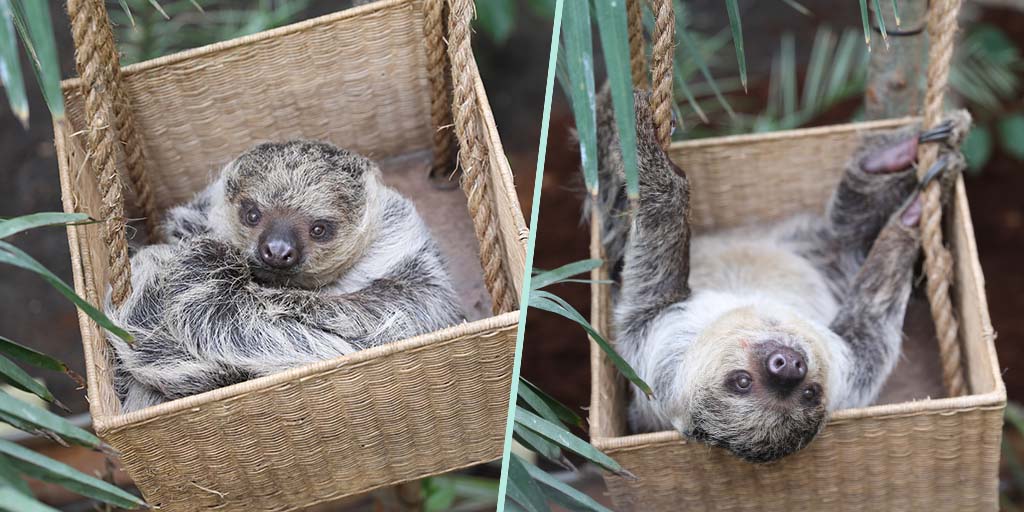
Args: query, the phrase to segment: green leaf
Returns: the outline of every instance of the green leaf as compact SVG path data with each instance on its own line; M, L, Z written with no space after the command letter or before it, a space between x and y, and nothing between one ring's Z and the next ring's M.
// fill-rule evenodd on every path
M9 486L0 486L0 510L11 512L59 512L58 510L48 506L25 494Z
M13 23L10 0L0 0L0 43L0 80L6 91L11 110L24 128L28 130L29 112L29 107L19 55L15 29Z
M746 66L741 21L737 3L737 0L727 0L725 1L734 43L741 82L745 91L748 90Z
M639 183L637 161L637 147L634 102L634 94L632 83L625 2L621 0L596 0L594 4L609 82L623 160L627 194L631 200L637 200L639 193Z
M125 13L129 19L130 23L133 28L136 27L135 19L132 13L126 0L118 0L121 8Z
M566 278L587 272L599 267L603 261L599 259L586 259L567 264L549 271L539 273L533 276L531 282L531 289L536 290L560 282Z
M501 45L506 42L514 27L517 13L514 0L488 0L476 2L477 23L494 42Z
M9 359L0 355L0 376L9 383L17 388L35 395L47 402L54 403L56 400L53 395L48 391L46 387L34 379L26 372Z
M535 398L544 402L555 414L557 420L569 425L583 428L584 424L583 419L568 407L549 395L533 384L524 378L520 377L519 397L524 397L524 393L529 396L528 401L532 402ZM537 407L533 409L537 412Z
M571 510L595 512L612 512L589 496L556 478L529 462L523 461L524 466L531 477L541 484L546 495L553 501Z
M1020 114L1014 114L1000 120L998 127L999 138L1002 149L1017 160L1024 160L1024 115Z
M508 486L507 490L509 497L531 512L545 512L550 510L542 490L530 475L525 466L525 462L516 454L512 454L508 459Z
M64 104L63 95L60 85L60 70L57 49L53 33L53 27L49 11L49 2L34 0L11 0L11 4L14 24L20 36L28 54L45 99L53 117L59 120L64 118Z
M63 363L56 359L32 349L17 343L0 335L0 353L13 357L15 359L40 368L63 372L68 372L69 368Z
M423 508L424 512L439 512L451 510L456 498L455 486L452 480L440 477L432 477L423 480L423 486L424 497Z
M813 17L813 12L805 6L798 2L794 0L781 0L793 9L804 16Z
M552 462L557 464L567 470L574 471L575 467L572 464L564 455L561 450L556 444L527 429L519 429L513 431L513 438L525 447L537 453Z
M100 448L103 444L99 439L90 433L73 425L66 420L44 409L32 406L15 398L8 393L0 391L0 411L14 418L19 421L33 425L43 430L51 432L71 442L93 448Z
M101 326L127 342L131 342L132 338L130 334L118 327L101 312L85 300L78 296L68 285L33 258L16 247L4 241L0 241L0 263L5 263L35 272L41 276L55 288Z
M991 156L993 150L994 144L991 133L987 126L981 125L976 125L970 130L962 144L962 150L968 165L968 169L974 173L980 172L988 162Z
M165 19L169 20L170 17L157 0L149 0L149 2Z
M883 41L887 49L889 48L888 36L887 31L885 26L884 17L881 10L880 4L880 0L873 0L876 15L875 17L878 22Z
M583 1L572 1L565 4L562 22L562 48L564 52L558 60L564 63L564 80L560 83L568 94L573 112L579 140L581 161L585 185L590 196L596 196L598 189L598 175L596 121L596 101L592 39L589 2Z
M610 457L590 444L571 433L563 426L548 421L522 408L517 408L515 414L515 423L521 427L528 429L552 441L563 448L569 450L610 471L623 476L632 476Z
M900 27L901 23L901 20L898 3L898 0L892 0L892 4L894 16L897 27Z
M867 0L859 0L862 24L863 28L865 42L870 52L871 31L870 26L868 9L867 4Z
M11 462L6 456L0 455L0 487L11 487L25 495L31 497L33 494L26 481L15 471Z
M583 316L570 305L558 296L541 290L531 292L529 306L555 313L575 321L589 333L591 337L606 354L620 372L649 397L653 397L653 393L650 387L637 375L635 371L593 327Z
M0 453L8 456L19 470L30 477L60 485L75 493L123 508L133 509L146 504L142 500L115 486L99 479L86 475L67 465L39 454L31 450L9 441L0 439Z
M711 73L709 68L696 42L683 25L680 17L677 17L677 34L679 35L681 44L677 45L677 61L681 61L682 52L688 48L689 52L685 54L691 56L717 100L722 107L726 111L730 118L735 118L736 114L729 103L724 96L719 86Z
M79 213L43 212L39 213L31 214L0 221L0 239L4 239L21 232L39 227L83 222L91 220L88 215Z

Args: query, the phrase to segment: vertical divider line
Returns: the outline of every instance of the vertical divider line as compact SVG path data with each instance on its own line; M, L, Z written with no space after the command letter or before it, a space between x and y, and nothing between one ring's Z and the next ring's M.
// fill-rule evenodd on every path
M564 0L557 0L553 24L541 128L530 218L525 270L520 301L520 313L517 331L515 353L508 408L498 496L497 512L504 512L505 501L508 479L508 467L511 451L513 430L526 322L529 303L537 228L548 137L551 105L560 38L561 24Z

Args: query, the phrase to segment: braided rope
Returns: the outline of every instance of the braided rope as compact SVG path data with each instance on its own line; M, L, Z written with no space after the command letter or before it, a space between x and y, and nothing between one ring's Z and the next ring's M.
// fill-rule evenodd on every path
M654 39L652 51L652 81L654 85L652 96L653 115L657 138L662 148L667 149L671 143L672 125L673 79L673 65L675 29L675 14L672 0L651 0L651 5L655 15Z
M454 148L451 130L452 122L450 104L448 76L446 67L447 63L445 45L445 28L444 15L447 2L443 0L429 0L426 6L424 31L426 40L428 73L431 90L431 114L432 124L435 130L433 136L433 160L430 172L431 177L444 176L451 167Z
M459 160L463 170L462 187L468 199L469 211L474 221L475 233L480 244L480 257L484 272L485 281L494 300L493 309L496 313L510 311L516 308L516 298L503 267L502 247L498 236L486 169L488 158L476 113L478 100L474 77L473 56L470 37L470 25L475 12L472 0L450 0L449 27L449 57L452 65L453 89L453 99L452 110L456 135L460 144Z
M92 167L97 172L102 203L99 213L103 221L103 238L109 250L110 267L109 271L112 288L112 301L120 305L131 291L131 274L125 232L125 222L122 184L116 168L116 157L117 145L111 124L114 110L113 94L109 94L115 80L114 67L110 61L111 56L116 54L112 32L102 1L68 0L68 13L71 20L72 34L76 49L75 53L76 67L86 85L85 107L87 124L86 131L88 154Z
M643 21L642 0L627 0L626 5L627 12L628 38L630 53L631 72L634 89L641 90L647 89L647 65L645 51Z
M965 394L966 388L958 336L958 322L954 314L950 296L953 264L951 255L943 242L941 192L939 182L935 179L923 191L923 211L920 226L925 259L924 268L927 279L927 292L938 339L945 386L952 397ZM934 0L932 4L927 23L929 37L931 41L927 74L927 89L925 97L923 129L929 129L940 123L943 112L943 98L947 85L957 25L957 16L961 0ZM919 172L926 172L937 159L938 147L934 144L921 144L918 151Z

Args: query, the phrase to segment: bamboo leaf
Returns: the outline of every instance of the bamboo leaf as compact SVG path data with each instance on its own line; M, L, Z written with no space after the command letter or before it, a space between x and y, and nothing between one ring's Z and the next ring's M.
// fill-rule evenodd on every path
M593 327L579 312L561 298L548 292L538 290L531 293L529 306L555 313L575 321L586 330L622 374L649 397L653 397L653 393L649 386L637 375L635 371Z
M56 359L24 346L2 336L0 336L0 353L5 354L15 359L40 368L63 372L68 372L69 368L63 363Z
M123 508L133 509L146 504L142 500L123 490L102 480L86 475L67 465L39 454L31 450L9 441L0 439L0 454L7 455L17 469L30 477L60 485L75 493Z
M795 0L781 0L799 13L805 16L811 17L813 16L813 12L805 6L801 4Z
M611 511L584 493L563 482L529 462L523 461L524 466L531 477L544 486L545 494L553 501L571 510L598 512L611 512Z
M877 19L879 27L882 37L884 43L887 49L889 48L889 44L887 31L885 26L884 17L880 5L880 0L873 0L874 4L874 9L876 14L875 18Z
M737 3L737 0L726 0L726 6L733 38L739 70L740 78L744 91L748 90L746 65L741 21Z
M118 327L101 312L85 300L80 297L63 281L26 253L7 242L0 241L0 263L5 263L35 272L41 276L55 288L101 326L130 344L132 338L130 334Z
M47 402L53 403L57 401L50 391L42 384L37 381L12 361L6 357L0 356L0 376L9 383L17 388L35 395Z
M48 506L25 494L10 486L0 486L0 510L11 512L59 512L58 510Z
M895 21L897 27L900 27L901 23L901 19L898 4L898 0L892 0L892 4Z
M859 0L862 24L864 33L865 44L867 45L869 53L871 50L870 44L871 40L871 33L867 3L867 0Z
M0 43L0 81L5 89L11 109L24 129L28 130L29 114L29 107L19 55L15 27L14 29L10 0L0 0Z
M133 28L136 27L136 23L134 17L126 0L118 0L121 8L125 13L129 19L130 23Z
M563 448L571 451L604 468L621 476L633 476L625 470L613 459L585 441L574 435L562 426L548 421L522 408L516 408L514 422L521 427L528 429L552 441Z
M4 239L21 232L32 229L45 226L62 225L90 221L89 216L81 213L41 212L22 216L0 221L0 239Z
M64 118L64 107L63 94L60 87L60 70L57 49L53 33L53 26L49 11L49 2L34 0L11 0L12 18L28 54L45 99L52 116L58 120Z
M148 0L151 5L166 19L169 21L170 17L157 0Z
M576 426L581 428L584 427L583 419L568 407L549 395L533 384L524 378L520 377L520 386L519 391L523 394L524 388L528 388L525 393L530 393L546 403L550 409L552 409L559 420L568 425Z
M101 448L103 443L96 437L88 432L73 425L66 420L44 409L32 406L15 398L8 393L0 391L0 410L19 421L33 425L43 430L51 432L71 442L93 448Z
M634 94L632 83L625 4L624 0L596 0L594 4L608 77L624 167L627 195L632 201L638 199L639 191L639 182L637 166L637 147L634 102Z
M600 266L603 262L599 259L586 259L567 264L552 270L539 273L533 276L531 282L531 288L535 290L560 282L566 278L590 271Z
M691 56L714 95L721 106L726 111L730 118L735 118L736 114L729 103L724 96L717 82L711 73L704 57L695 41L685 28L679 17L677 17L677 29L676 31L680 38L682 44L677 46L677 60L681 60L684 49L689 48L687 55Z
M565 469L573 472L575 468L572 464L564 455L561 450L557 445L535 433L527 429L518 429L513 431L513 438L524 446Z
M7 457L0 455L0 487L4 486L11 487L29 497L33 496L32 492L27 483L14 469L11 462Z
M530 512L548 512L550 509L539 486L529 474L525 467L521 458L514 453L508 459L507 493L509 497Z
M564 5L565 12L562 21L562 52L558 61L564 64L564 80L559 81L568 94L575 119L580 148L581 161L585 185L589 194L593 197L597 195L598 187L596 118L596 98L593 59L592 37L589 2L583 1L572 1Z

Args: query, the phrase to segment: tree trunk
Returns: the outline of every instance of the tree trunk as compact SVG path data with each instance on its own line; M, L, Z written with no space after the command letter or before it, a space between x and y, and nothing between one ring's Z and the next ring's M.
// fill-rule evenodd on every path
M900 13L901 24L897 28L891 0L879 2L887 30L909 31L921 28L920 34L906 36L890 35L888 49L877 31L872 33L872 45L865 92L866 119L880 119L919 115L923 99L924 72L927 55L927 36L923 29L926 22L927 0L897 0ZM878 21L872 20L876 28Z

